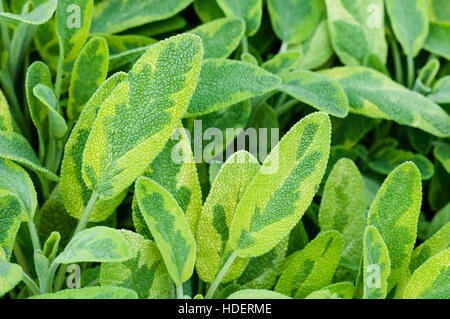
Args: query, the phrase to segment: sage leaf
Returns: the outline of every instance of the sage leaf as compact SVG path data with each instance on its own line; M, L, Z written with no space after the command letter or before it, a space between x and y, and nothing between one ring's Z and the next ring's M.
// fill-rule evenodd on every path
M0 131L13 131L14 129L14 121L11 114L7 101L3 93L0 88Z
M424 45L424 49L437 55L443 57L448 60L450 60L450 41L448 35L450 31L450 22L442 23L434 23L433 21L430 25L430 29L428 37Z
M304 299L352 299L354 294L355 288L352 283L348 282L340 282L338 283L332 284L311 293Z
M261 289L244 289L246 290L241 290L234 293L230 295L227 299L292 299L287 296L273 291Z
M431 94L427 96L427 97L440 104L446 104L450 103L450 76L445 76L438 80L433 86Z
M76 289L67 289L59 291L55 293L44 294L35 296L29 299L137 299L137 294L132 290L120 287L108 286L104 286L100 287L88 287Z
M249 0L245 1L235 0L217 0L217 3L226 15L230 17L237 17L241 18L245 20L246 26L246 35L249 36L255 35L259 29L261 25L262 19L262 0Z
M33 25L40 25L44 23L50 19L53 15L56 9L58 0L49 0L45 2L41 2L41 4L35 7L32 11L22 14L17 14L6 12L0 12L0 21L8 23L23 23ZM26 6L30 5L27 2Z
M23 274L22 269L19 265L11 263L7 261L0 259L0 297L1 297L15 287L22 279Z
M302 53L295 51L288 51L286 52L280 53L276 55L271 59L263 63L261 67L270 72L277 75L282 75L294 69L302 59Z

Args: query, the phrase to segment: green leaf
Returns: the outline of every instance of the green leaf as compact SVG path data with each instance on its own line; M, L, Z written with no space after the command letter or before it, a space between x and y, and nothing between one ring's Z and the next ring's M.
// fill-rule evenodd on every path
M374 118L378 118L392 120L399 124L411 126L440 137L450 136L450 116L439 106L423 96L415 92L411 91L396 83L381 73L364 67L338 67L322 72L327 75L337 80L344 90L347 96L350 107L350 112Z
M446 249L450 246L450 222L447 222L441 229L430 238L413 250L411 257L411 261L409 267L411 273L412 273L431 257L440 252Z
M430 21L435 22L450 22L450 4L448 1L444 0L427 0L428 6L428 14Z
M54 263L67 264L82 262L115 262L124 261L130 258L130 250L128 242L124 238L122 234L118 230L103 226L92 227L76 234L65 248L63 252L54 260Z
M184 34L170 38L152 46L135 64L125 80L118 85L107 99L103 102L89 135L83 155L83 179L89 188L99 193L100 199L106 199L115 197L129 187L144 171L163 148L173 131L178 125L180 120L187 108L191 97L195 89L200 72L203 50L200 38L195 35Z
M202 22L204 23L223 17L224 15L222 11L218 5L216 1L206 0L194 0L194 4L193 5L195 12Z
M408 299L446 299L450 298L450 271L449 267L450 261L450 248L448 248L433 256L414 272L403 294L403 298Z
M50 19L53 15L56 9L58 0L49 0L45 2L37 6L31 11L27 13L21 14L15 14L7 12L0 12L0 21L3 23L23 23L33 25L40 25L44 23ZM29 1L26 5L29 7Z
M383 0L326 0L328 17L328 23L333 46L342 63L349 66L362 65L366 57L372 54L378 57L382 64L386 64L387 56L387 45L385 37L384 24L384 7Z
M238 251L238 257L256 257L269 251L281 241L298 222L310 204L324 174L329 155L331 127L327 114L319 112L305 117L295 125L282 139L265 160L260 170L250 184L236 209L230 228L230 233L227 251Z
M434 174L434 167L428 158L420 154L415 154L411 152L396 149L392 148L385 148L378 152L374 157L368 164L370 168L380 174L387 175L391 172L398 166L406 161L410 161L414 163L419 169L423 180L427 180L431 178Z
M354 294L355 288L352 283L348 282L340 282L338 283L332 284L323 288L313 292L304 299L352 299Z
M342 253L343 245L343 240L341 235L337 231L333 231L322 232L292 259L284 270L275 288L275 291L292 297L298 299L304 298L315 291L330 284Z
M109 59L108 46L104 38L98 37L94 37L83 47L75 62L71 78L69 90L69 97L67 109L67 115L72 121L76 121L79 115L91 97L106 79L109 66Z
M163 149L151 163L142 175L155 181L167 190L176 200L186 217L193 234L195 235L200 212L202 208L202 195L195 162L194 161L189 138L186 132L183 128L179 128L174 131L172 136L166 144Z
M248 0L244 1L238 0L217 0L217 3L226 15L226 16L242 18L246 24L246 35L251 36L255 35L259 29L261 25L262 19L262 0Z
M320 0L268 0L267 4L274 32L284 43L293 44L302 42L310 36L318 24L325 9L324 1Z
M321 111L327 112L331 115L339 117L343 117L347 116L349 107L345 92L337 82L331 78L306 70L299 70L288 73L283 76L282 77L283 82L279 89L284 92L290 95L296 99L313 107Z
M10 111L9 108L7 101L3 93L0 88L0 131L12 131L14 130L14 126L15 124Z
M440 61L436 58L430 58L428 62L419 70L417 78L414 86L414 90L422 94L426 94L430 93L432 84L435 80L437 74L438 74L440 67Z
M64 157L62 162L60 187L65 208L70 215L80 220L84 210L88 203L92 193L84 181L82 175L82 166L83 152L85 148L88 137L101 105L103 104L119 84L124 81L126 77L126 73L116 73L103 83L102 85L91 98L86 105L70 135L65 147ZM95 205L89 217L89 221L101 221L106 219L122 201L126 195L126 191L124 193L110 200L98 200Z
M435 146L433 150L433 154L437 160L439 160L442 165L449 174L450 174L450 144L443 142L435 142Z
M44 246L43 251L44 256L48 258L49 262L52 262L56 256L58 252L61 236L59 232L55 231L50 234L50 235L45 242Z
M55 293L45 294L34 296L29 299L83 299L87 300L98 299L138 299L137 294L132 290L120 287L106 286L101 287L89 287L77 289L66 289Z
M302 59L302 53L297 51L289 51L281 53L276 55L271 59L263 63L261 67L270 72L277 75L282 75L290 71L295 68Z
M62 67L64 71L70 73L72 70L73 65L84 45L88 37L90 28L93 8L93 0L59 0L56 12L56 29L59 45L60 65L57 67Z
M196 236L198 248L197 252L196 269L199 276L204 282L212 282L223 265L224 258L228 257L225 253L225 248L229 238L230 226L234 216L236 208L251 181L258 172L260 167L258 161L249 153L245 151L241 151L232 155L221 167L213 183L200 215ZM237 259L222 282L227 282L236 278L243 272L248 263L248 259Z
M364 299L385 299L388 291L388 279L390 272L390 261L388 249L380 233L376 227L372 226L369 226L365 229L364 238L363 273Z
M416 0L412 1L408 0L385 0L386 7L395 36L399 42L405 54L409 56L414 57L418 54L427 38L429 30L429 24L427 2L426 0Z
M430 238L432 236L448 223L450 220L450 203L447 203L444 207L439 210L434 216L428 228L428 232L427 233L426 238Z
M364 184L358 169L352 160L344 158L338 161L334 166L326 182L321 202L319 213L319 223L321 231L336 230L342 234L344 241L344 249L342 255L342 260L358 265L361 257L363 236L366 223L366 200ZM336 277L336 281L348 280L352 280L356 278L357 273L340 265L337 270Z
M450 76L444 76L435 83L432 90L432 93L429 95L427 97L437 103L442 104L450 104Z
M100 273L100 282L102 286L116 286L130 289L135 291L140 299L145 299L172 298L172 283L170 277L162 260L161 255L155 243L149 240L145 240L142 236L127 230L121 230L120 232L127 241L130 247L131 255L130 259L122 262L102 263Z
M196 243L183 212L171 194L157 183L145 177L142 177L137 180L135 188L135 194L143 217L157 244L172 280L179 286L190 278L193 272L197 248Z
M227 299L291 299L291 298L287 296L273 291L261 289L244 289L246 290L241 290L234 293L230 295Z
M205 51L204 59L211 58L227 58L235 51L244 35L245 29L245 24L241 18L222 18L203 24L192 30L188 31L189 33L198 35L202 40Z
M19 229L21 223L24 219L23 212L23 208L20 202L15 195L2 188L0 191L0 253L6 254L5 259L9 260L11 256L13 248L17 233Z
M188 108L186 116L189 117L201 115L213 112L246 100L255 97L265 94L277 88L281 82L280 78L252 64L233 60L215 59L208 59L203 62L199 82Z
M157 21L164 20L173 16L184 9L191 4L193 0L164 0L164 4L159 0L110 0L108 1L101 1L95 5L94 13L92 22L91 33L117 33L152 22Z
M47 257L45 256L41 250L36 250L35 249L33 258L36 272L41 290L43 293L42 288L46 289L45 288L48 286L49 272L49 261Z
M388 249L391 263L391 271L388 281L388 293L400 283L406 275L411 255L416 239L418 218L420 211L422 196L421 174L415 165L411 162L406 162L398 167L386 178L369 210L368 221L368 225L376 227L379 231Z
M0 158L11 160L16 162L53 181L57 181L59 180L57 176L45 168L41 166L39 160L35 154L32 148L24 137L14 132L0 131Z
M0 260L0 297L1 297L15 287L22 279L23 274L22 269L19 265L10 263L6 261Z
M424 45L424 49L439 56L441 56L450 61L450 41L449 37L450 27L450 22L438 23L432 22L430 25L430 29L428 37Z

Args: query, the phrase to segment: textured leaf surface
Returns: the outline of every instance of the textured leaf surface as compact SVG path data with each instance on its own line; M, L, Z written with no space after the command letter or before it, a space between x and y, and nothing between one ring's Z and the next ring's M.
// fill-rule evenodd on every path
M390 272L390 261L388 249L378 229L372 226L368 226L365 231L364 236L364 252L363 267L364 299L382 299L386 298L388 286L388 279Z
M428 36L429 28L428 10L426 0L415 0L411 1L407 0L385 0L386 7L392 26L395 36L400 43L405 54L411 56L416 56L419 52Z
M132 290L120 287L106 286L101 287L90 287L75 289L70 289L62 290L58 292L49 294L45 294L32 297L31 299L83 299L87 300L96 299L137 299L137 294Z
M117 262L126 260L130 258L130 250L128 242L124 238L122 234L118 230L103 226L92 227L76 234L66 247L62 253L56 258L54 262L57 263L67 264L81 262Z
M321 202L319 213L319 223L321 231L335 230L340 232L344 240L344 248L341 259L359 266L360 256L361 258L363 236L366 222L366 201L365 190L363 180L354 162L345 158L338 161L334 166L326 182ZM343 279L353 279L357 277L354 272L339 266L336 274L336 278L339 282ZM349 272L350 277L346 277Z
M22 269L19 265L10 263L6 261L0 259L0 298L6 293L15 287L22 279L23 274Z
M43 3L42 3L29 12L24 14L16 14L8 12L0 12L0 20L3 23L7 22L20 23L24 23L32 25L40 25L44 23L50 19L53 15L56 9L58 0L49 0Z
M304 298L314 291L315 291L330 284L341 255L343 247L343 240L341 235L336 231L327 231L320 234L313 240L291 260L283 272L275 288L275 291L298 299Z
M202 25L188 32L190 33L198 35L202 40L204 46L205 52L204 58L227 58L238 46L242 37L244 36L245 28L245 24L242 19L236 18L221 18Z
M98 192L102 200L117 196L132 184L144 171L163 148L173 131L179 124L180 119L186 110L197 83L203 51L201 41L198 36L185 34L167 39L151 47L135 64L125 80L118 85L110 96L103 102L88 138L83 155L83 178L89 188Z
M430 23L430 31L427 39L423 47L428 51L445 58L450 61L450 41L449 37L450 29L450 22L444 23Z
M283 82L279 89L302 102L308 104L317 109L338 117L345 117L348 113L349 108L347 99L344 91L338 83L331 78L309 71L304 70L302 71L295 71L287 74L282 77Z
M263 63L261 67L270 72L274 74L281 75L285 73L290 71L296 67L301 59L302 53L295 51L288 51L286 52L280 53L276 55L271 59Z
M13 119L11 115L7 101L3 93L0 88L0 131L13 131Z
M83 109L91 97L106 79L109 65L108 58L109 60L108 46L104 38L98 37L94 37L87 43L78 56L75 62L71 78L71 81L69 89L69 97L67 109L67 115L72 120L76 120Z
M163 2L160 0L103 0L96 4L95 6L91 30L92 33L118 33L125 30L152 22L166 19L173 16L187 7L193 0L164 0Z
M448 1L444 0L427 0L428 8L428 14L430 21L436 22L450 22L450 4Z
M118 84L125 80L127 74L123 73L117 73L104 82L88 102L80 116L66 144L61 171L61 182L60 184L62 196L67 212L72 216L78 219L82 216L84 210L92 194L92 192L85 183L82 176L82 164L83 154L89 134L91 130L99 109L102 104L114 90ZM115 209L123 199L126 194L125 193L108 201L98 200L95 205L89 217L89 221L100 221L106 219Z
M450 203L447 203L444 207L437 212L433 218L428 228L427 234L426 238L430 238L432 236L437 232L450 221Z
M237 206L249 184L258 172L260 166L257 160L249 153L244 151L240 151L231 156L222 166L215 179L208 196L204 204L200 215L196 238L198 249L197 254L196 269L201 279L207 282L212 282L223 264L225 256L225 248L229 238L229 228ZM226 282L232 278L236 278L241 274L248 262L248 259L237 259L231 268L223 281Z
M171 194L161 186L155 182L145 177L140 177L136 183L136 197L144 219L151 232L160 251L169 273L176 285L179 286L190 278L192 274L195 262L196 250L197 250L196 243L183 212Z
M437 81L433 86L433 89L431 94L427 96L427 97L440 104L446 104L450 103L450 76L445 76Z
M348 282L340 282L338 283L332 284L314 292L308 295L305 299L352 299L355 289L352 283Z
M370 208L368 218L368 225L376 227L379 231L388 249L391 263L391 271L388 281L388 293L402 280L408 267L416 239L418 218L420 211L422 196L422 189L420 172L412 162L406 162L395 169L386 179L379 190L375 199Z
M230 295L227 299L291 299L291 298L287 296L273 291L261 289L244 289L246 290L241 290L234 293Z
M318 112L305 117L292 128L272 151L264 162L259 172L252 181L236 209L230 228L230 235L228 251L234 251L238 248L240 257L256 257L269 251L282 240L297 223L307 209L324 174L329 154L331 126L328 116L324 113Z
M275 33L283 42L291 44L295 43L299 43L307 39L312 33L319 22L325 8L324 2L315 0L269 0L267 3L273 28Z
M255 34L259 29L262 21L262 0L248 0L244 1L238 0L217 0L217 3L219 6L227 16L236 17L242 18L246 24L246 35L251 36Z
M387 53L387 44L385 39L384 24L384 5L382 0L327 0L328 23L332 42L334 49L342 62L346 65L362 65L365 58L371 54L376 55L384 65L386 63Z
M450 247L432 257L414 272L405 290L403 296L406 299L446 299L450 298Z
M203 62L199 82L188 108L186 116L194 116L210 113L254 97L260 96L277 88L281 81L278 77L252 64L248 63L231 60L215 59L208 59Z
M130 289L135 291L140 299L155 298L171 298L172 285L170 277L162 260L161 255L155 243L149 240L145 240L142 236L130 231L122 230L120 232L128 242L131 252L129 260L122 262L106 263L102 263L100 273L100 282L102 286L116 286Z
M377 71L361 67L340 67L325 71L323 73L337 80L344 90L347 96L350 108L350 112L363 115L374 118L389 119L403 125L411 126L440 137L445 137L450 135L450 118L448 114L436 104L418 93L408 90Z

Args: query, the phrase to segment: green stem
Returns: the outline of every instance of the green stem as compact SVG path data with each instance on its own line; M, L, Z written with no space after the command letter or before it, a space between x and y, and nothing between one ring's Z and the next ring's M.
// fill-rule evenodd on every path
M292 100L275 109L276 112L278 116L282 115L284 113L289 110L293 106L299 103L297 100L293 99Z
M282 53L286 52L288 48L288 44L289 46L288 42L285 42L283 41L280 47L279 54Z
M408 88L412 88L414 84L415 74L415 70L414 59L413 57L408 55L407 58L407 64L408 84Z
M55 82L55 94L58 101L59 101L61 93L62 82L63 72L63 64L64 58L62 54L60 52L60 57L59 55L57 70Z
M392 48L395 70L395 77L397 82L401 84L404 84L403 71L401 58L399 48L394 38L390 36L388 36L389 41Z
M84 210L82 217L81 217L73 235L75 235L81 231L84 230L87 224L91 213L98 198L98 193L94 191L92 194L90 199L87 205Z
M230 256L214 280L209 288L205 298L208 299L212 299L219 285L225 276L231 266L238 255L238 250L235 250Z
M181 283L180 285L176 287L177 293L177 299L184 299L184 296L183 287Z
M38 286L37 285L26 273L23 273L23 277L22 279L27 287L32 291L33 295L40 295L41 293Z
M33 249L36 250L41 250L40 242L39 239L36 227L33 221L34 220L29 219L27 223L30 234L31 239L33 244Z
M16 258L19 264L22 268L25 273L30 274L28 264L23 254L22 250L18 241L15 241L13 250Z
M42 190L42 195L45 201L46 200L48 199L50 195L49 186L48 180L40 174L38 174L39 179L41 184Z
M44 289L43 293L47 293L52 292L52 288L56 272L57 268L60 265L54 262L53 261L49 268L48 274L48 278L46 287L43 287Z
M248 45L248 40L246 36L244 36L241 41L242 49L243 53L247 53L249 52Z
M56 278L54 286L54 291L56 292L60 290L61 290L63 283L64 283L65 275L67 269L67 265L61 265L61 266L58 271L58 273L56 276Z
M8 31L8 27L6 23L1 23L1 30L2 38L4 49L8 49L10 45L10 39ZM2 1L0 0L0 12L5 12Z

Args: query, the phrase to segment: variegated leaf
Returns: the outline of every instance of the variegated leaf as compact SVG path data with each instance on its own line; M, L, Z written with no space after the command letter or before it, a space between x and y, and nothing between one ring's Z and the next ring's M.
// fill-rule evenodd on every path
M318 112L305 117L294 126L282 139L265 160L259 172L252 181L237 207L230 228L230 237L226 250L230 252L237 251L239 257L256 257L269 251L281 241L298 222L310 204L324 174L329 155L331 130L329 118L325 113Z
M430 29L428 37L424 45L424 49L439 56L441 56L450 61L450 41L449 37L450 29L450 22L439 23L433 22L430 25Z
M230 56L233 51L237 48L245 31L245 24L241 18L222 18L203 24L192 30L187 33L196 34L202 39L205 51L205 55L204 58L226 58Z
M449 222L450 222L450 202L449 202L435 214L428 227L426 238L430 238Z
M19 265L11 263L5 260L0 259L0 297L1 297L15 287L22 279L23 273L22 269Z
M364 235L363 262L363 295L364 299L385 299L388 291L388 278L390 274L390 261L388 249L378 229L373 226L368 226L365 231Z
M271 299L291 299L291 298L287 296L273 291L261 289L244 289L246 290L241 290L234 293L230 295L227 299L266 299L264 300Z
M427 97L431 99L435 102L441 104L450 104L450 76L445 76L441 78L433 85L433 86L431 94L427 96Z
M338 67L322 72L327 75L337 80L344 90L347 96L350 108L350 112L374 118L393 120L399 124L411 126L440 137L445 137L450 136L450 117L443 109L433 102L418 93L409 90L391 80L381 73L364 67Z
M90 228L80 232L75 235L65 248L63 252L54 260L55 263L66 264L81 262L117 262L124 261L130 258L130 248L128 243L123 236L118 230L112 228L101 226Z
M172 279L178 287L190 278L193 272L197 247L196 243L183 212L171 194L157 183L145 177L140 177L136 183L135 195L140 209L147 226L150 230L160 251L169 273Z
M292 297L298 299L304 298L313 292L330 284L341 255L343 247L343 241L342 236L335 230L321 233L292 259L284 270L275 288L275 291Z
M217 3L226 15L232 17L237 17L241 18L245 21L246 25L246 35L251 36L257 33L261 25L262 19L262 0L248 0L244 1L238 0L217 0Z
M200 215L198 226L196 233L196 240L198 247L197 253L196 268L198 274L203 281L212 282L225 261L225 248L229 238L229 228L238 204L250 183L259 170L260 166L256 158L246 151L240 151L231 156L222 166L213 183ZM248 259L237 259L222 282L227 282L238 277L244 270L248 263Z
M42 0L40 5L39 5L29 12L22 14L16 14L8 12L0 12L0 19L1 23L23 23L33 25L40 25L44 23L50 19L53 15L56 9L58 0L50 0L43 2ZM25 4L29 7L30 3Z
M232 60L216 59L208 59L203 62L198 85L192 98L189 105L186 116L189 117L211 113L254 97L260 96L277 88L281 82L280 78L252 64Z
M263 68L269 72L280 76L290 71L296 67L302 59L302 54L298 51L289 51L281 53L276 55L271 59L263 63L261 66Z
M313 292L304 299L352 299L354 294L355 288L352 283L348 282L340 282L338 283L332 284L323 288Z
M148 165L161 151L186 110L197 83L200 72L203 50L200 38L195 35L184 34L170 38L152 46L135 64L125 80L118 85L110 96L103 102L88 138L83 155L83 178L87 186L99 194L100 199L106 199L115 197L129 187L144 171Z
M75 121L78 119L79 115L91 97L106 79L109 66L109 58L108 47L105 39L98 37L93 37L83 48L75 61L69 89L69 97L67 109L67 114L70 120Z
M103 286L101 287L90 287L75 289L67 289L59 291L55 293L44 294L35 296L30 299L81 299L85 300L98 299L138 299L137 293L132 290L120 287L108 286Z
M421 174L415 165L411 162L406 162L395 169L386 179L378 192L376 197L370 208L368 218L368 225L376 227L379 231L387 247L391 264L390 269L391 269L388 281L388 293L398 285L400 284L406 274L416 239L418 218L420 211L422 196Z
M0 131L13 131L14 129L14 121L11 114L7 101L3 93L0 88Z
M450 22L450 4L448 1L444 0L427 0L428 8L428 14L430 21L435 22Z

